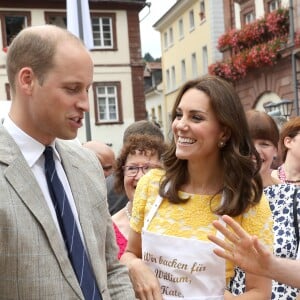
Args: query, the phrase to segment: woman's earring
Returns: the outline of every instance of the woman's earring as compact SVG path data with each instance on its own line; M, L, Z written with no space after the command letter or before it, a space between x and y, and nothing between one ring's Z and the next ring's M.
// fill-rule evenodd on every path
M225 146L225 142L221 141L219 141L218 146L219 148L223 148Z

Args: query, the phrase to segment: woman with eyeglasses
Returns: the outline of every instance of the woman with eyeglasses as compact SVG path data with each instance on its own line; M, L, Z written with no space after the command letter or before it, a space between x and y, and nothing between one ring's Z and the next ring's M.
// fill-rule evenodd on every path
M122 148L116 162L115 177L115 187L116 191L121 193L125 192L129 200L125 207L112 216L117 241L119 248L118 258L120 258L124 251L127 244L132 207L132 202L137 183L142 176L150 170L156 168L162 168L161 157L167 146L162 142L161 138L153 135L141 134L134 134L128 138L128 139Z
M173 137L171 143L163 157L164 169L150 171L141 178L135 191L128 243L125 252L121 258L121 262L127 265L137 299L148 300L172 300L177 299L202 300L256 299L254 300L270 299L271 291L271 280L246 273L246 293L235 297L225 288L234 274L234 265L217 257L213 252L215 245L207 239L208 234L218 235L212 223L226 212L233 217L246 229L262 238L264 242L272 249L272 217L268 202L262 194L262 182L258 172L260 167L260 158L251 140L243 107L237 94L231 84L217 77L207 76L186 82L179 92L174 104L171 116Z

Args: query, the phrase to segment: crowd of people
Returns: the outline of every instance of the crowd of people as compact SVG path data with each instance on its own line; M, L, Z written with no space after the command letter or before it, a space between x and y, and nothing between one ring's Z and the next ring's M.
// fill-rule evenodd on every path
M127 299L160 300L181 299L297 299L300 288L299 222L300 218L300 117L293 117L279 130L273 119L265 111L245 110L232 84L215 76L205 76L185 82L179 91L171 112L171 139L167 142L157 124L144 120L135 122L127 127L123 135L123 145L116 155L110 146L100 141L88 141L82 145L73 142L82 123L83 115L89 108L87 93L93 82L93 63L89 52L80 40L68 31L51 25L24 28L12 41L7 57L7 72L12 95L12 104L9 114L0 125L0 299ZM274 161L282 163L274 168Z

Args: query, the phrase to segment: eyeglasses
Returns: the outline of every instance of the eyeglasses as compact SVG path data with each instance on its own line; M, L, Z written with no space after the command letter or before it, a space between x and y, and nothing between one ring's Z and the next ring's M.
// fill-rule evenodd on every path
M145 174L150 170L155 168L159 168L161 166L154 164L146 164L148 165L140 166L123 166L122 168L125 176L130 177L135 177L138 173L141 170L143 174Z

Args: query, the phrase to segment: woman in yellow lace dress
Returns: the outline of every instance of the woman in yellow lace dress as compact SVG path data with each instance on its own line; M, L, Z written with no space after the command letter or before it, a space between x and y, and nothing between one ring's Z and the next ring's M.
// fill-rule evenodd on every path
M173 138L169 148L163 158L165 170L152 170L141 178L135 192L127 250L120 260L127 265L137 298L149 300L172 299L212 299L217 300L238 298L226 291L226 285L234 274L234 266L231 262L222 260L213 253L214 245L208 240L207 235L218 235L212 224L213 220L218 220L220 215L227 214L233 217L247 231L258 236L272 249L272 218L268 203L262 195L262 183L259 175L260 159L251 141L243 108L239 99L232 86L218 77L207 76L186 83L179 92L172 111L172 126ZM268 299L271 292L271 280L246 273L246 293L242 294L242 299Z

